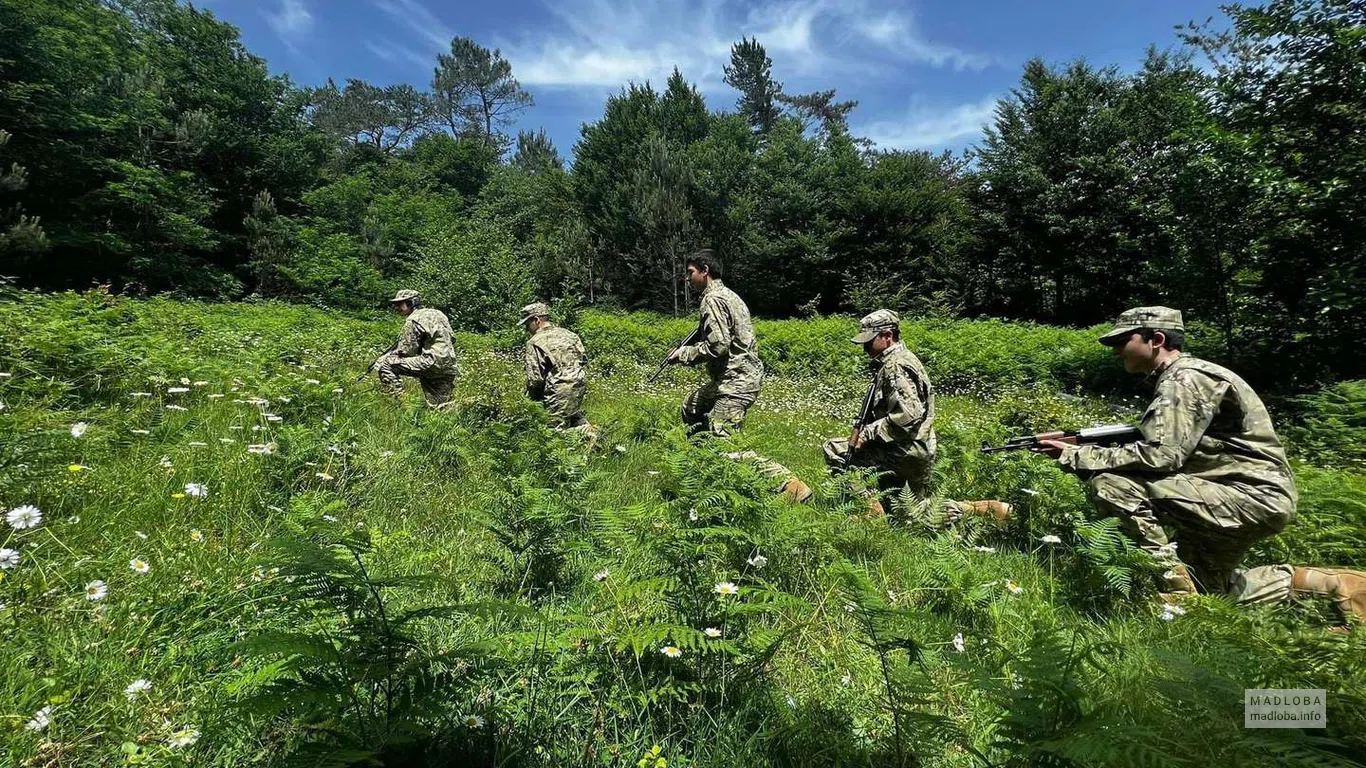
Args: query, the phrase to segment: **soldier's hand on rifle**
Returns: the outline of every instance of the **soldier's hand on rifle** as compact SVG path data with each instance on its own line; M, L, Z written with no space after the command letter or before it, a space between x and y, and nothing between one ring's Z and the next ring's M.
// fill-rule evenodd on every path
M1030 449L1034 452L1045 454L1051 458L1056 459L1060 458L1064 449L1068 447L1069 443L1063 440L1053 440L1042 440L1035 446Z
M850 449L860 449L865 443L862 427L856 427L851 433L848 441Z
M680 363L679 356L682 347L680 347L669 354L665 361L665 365L676 365Z

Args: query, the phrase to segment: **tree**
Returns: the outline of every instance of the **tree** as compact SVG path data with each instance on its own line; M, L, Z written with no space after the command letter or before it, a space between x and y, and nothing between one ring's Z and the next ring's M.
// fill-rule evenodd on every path
M534 104L531 95L522 89L512 73L511 64L501 56L500 49L488 50L467 37L457 37L452 40L449 54L439 54L432 84L442 116L453 134L477 136L503 151L509 142L501 130L511 124L515 114Z
M535 133L528 131L519 131L516 151L511 162L528 173L533 174L551 169L562 170L563 164L551 140L542 129Z
M805 94L791 95L780 93L775 96L776 100L788 106L797 117L803 121L804 130L809 130L813 124L819 125L822 133L827 136L848 132L847 115L858 105L857 101L834 101L835 89L829 89Z
M38 219L24 214L22 205L16 202L8 207L0 207L0 257L8 261L12 258L16 264L20 260L47 250L49 243ZM28 184L26 169L15 161L7 171L0 164L0 203L5 197L22 191ZM10 142L11 135L0 128L0 149Z
M282 274L291 252L292 233L289 221L277 213L272 196L264 189L253 200L252 208L244 223L249 251L252 256L250 267L256 282L258 291L267 296L280 295L285 290Z
M757 39L744 38L732 46L730 64L724 67L724 82L740 92L736 107L753 128L762 134L768 134L780 114L775 102L782 89L781 84L771 78L772 62Z
M432 125L436 107L432 97L406 84L379 87L357 79L348 79L345 88L340 91L330 78L326 85L310 92L312 125L327 134L347 141L370 144L384 154L391 154L410 144Z

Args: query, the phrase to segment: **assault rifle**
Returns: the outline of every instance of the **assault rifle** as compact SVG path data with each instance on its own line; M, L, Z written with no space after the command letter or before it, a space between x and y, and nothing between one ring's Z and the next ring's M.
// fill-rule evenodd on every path
M1047 440L1054 440L1074 445L1115 445L1135 442L1142 439L1143 435L1138 428L1126 425L1109 425L1076 430L1057 431L1009 438L1003 445L993 446L984 442L980 451L985 454L1015 450L1027 449L1032 450Z
M364 380L377 366L379 359L396 350L398 346L397 342L390 347L373 361L367 369L357 378L356 382L358 383Z
M696 342L700 337L703 325L699 324L692 332L673 348L660 364L656 371L647 379L647 383L653 383L662 373L668 365L670 360L677 351L682 348Z

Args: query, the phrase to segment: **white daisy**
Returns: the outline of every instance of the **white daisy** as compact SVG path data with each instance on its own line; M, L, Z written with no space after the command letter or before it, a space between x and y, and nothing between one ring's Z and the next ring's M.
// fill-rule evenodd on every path
M668 658L679 658L682 654L682 650L675 646L670 645L661 648L660 652Z
M312 385L317 385L321 384L321 381L313 378L306 379L306 383Z
M205 386L210 383L207 381L200 380L198 381L194 381L192 385L196 387L200 387Z
M473 714L469 714L464 717L462 721L466 727L475 729L484 727L486 720L480 716Z
M1052 534L1041 536L1041 541L1045 544L1054 545L1063 543L1062 542L1061 538Z
M276 446L274 443L269 443L265 444L252 444L247 446L247 452L251 454L262 455L270 455L274 453Z
M187 412L189 409L185 407L177 405L171 404L173 405L166 405L164 409L169 410L183 412Z
M158 464L163 468L169 469L173 468L173 464L171 460L168 456L163 456Z
M188 728L175 732L168 741L168 746L172 749L178 749L188 747L196 743L200 736L199 731Z
M134 681L126 687L124 692L126 697L130 700L134 699L138 694L146 692L152 688L152 684L147 679L139 679Z
M958 633L953 637L952 643L956 651L959 653L965 652L965 641L962 633Z
M167 389L168 394L177 394L191 391L186 387L172 387Z
M150 564L139 558L134 558L129 561L129 568L140 574L147 574L150 570Z
M107 595L108 589L106 583L101 580L94 580L85 585L85 596L88 601L97 601L102 599Z
M974 551L985 553L995 553L996 549L994 547L979 545L973 547Z
M713 627L709 627L702 630L705 636L713 639L722 637L722 632L719 628Z
M768 562L768 558L760 554L756 554L747 560L748 564L757 569L761 569L766 566Z
M32 505L22 505L9 511L6 517L6 522L15 529L27 529L37 527L42 521L42 514L40 509Z
M604 569L593 576L594 581L600 582L606 580L610 575L608 569Z
M136 398L149 398L153 396L153 393L147 392L134 392L129 396Z
M50 718L52 710L52 706L47 706L36 712L32 719L25 724L26 729L32 731L40 731L45 729L50 723Z
M150 430L142 429L131 429L132 434L141 435L149 435L151 434Z
M10 548L0 548L0 570L8 570L18 564L20 558L20 554L17 550Z
M70 432L73 438L80 438L85 434L88 428L88 423L83 421L71 425Z
M190 380L186 377L181 377L179 382L183 385L188 386L191 384Z
M1020 586L1011 580L1006 580L1005 588L1012 594L1017 595L1024 593L1024 588Z
M185 492L188 496L201 498L208 496L208 489L204 484L196 483L187 483L184 488Z
M731 582L721 582L715 585L714 590L717 594L724 596L734 595L738 594L738 587Z
M853 680L851 674L847 671L841 678L841 685L848 686L852 685Z
M1165 621L1172 621L1177 617L1186 615L1186 610L1182 607L1178 605L1169 603L1164 604L1163 611L1159 618Z

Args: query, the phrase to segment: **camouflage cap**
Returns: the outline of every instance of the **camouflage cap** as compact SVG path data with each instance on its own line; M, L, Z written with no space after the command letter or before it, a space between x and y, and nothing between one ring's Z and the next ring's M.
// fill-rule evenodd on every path
M1116 319L1114 328L1099 339L1102 344L1111 345L1126 338L1134 332L1144 329L1184 330L1181 312L1167 307L1152 306L1133 308L1125 311Z
M860 322L860 332L850 340L854 343L859 344L867 343L881 333L890 330L899 329L900 316L892 310L881 309L873 312L862 318Z
M535 302L520 308L522 322L537 317L550 317L550 309L547 304L540 302Z
M408 289L398 290L393 299L390 299L390 303L409 302L419 299L420 295L418 291Z

